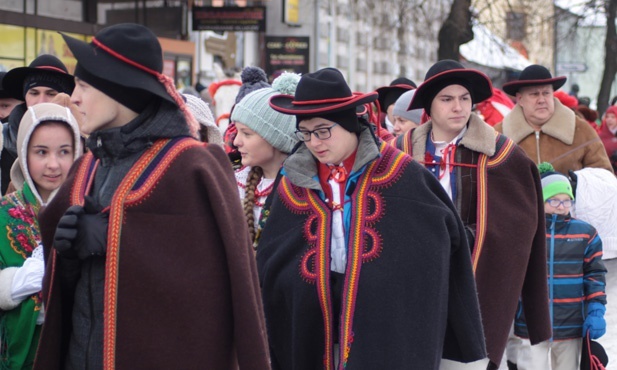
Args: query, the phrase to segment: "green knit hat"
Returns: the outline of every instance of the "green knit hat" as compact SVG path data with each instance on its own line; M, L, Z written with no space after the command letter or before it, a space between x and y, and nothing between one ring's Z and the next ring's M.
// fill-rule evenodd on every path
M543 192L543 196L545 203L550 198L558 194L567 194L572 200L574 197L571 184L568 178L564 175L554 170L554 168L549 162L543 162L538 166L540 173Z
M251 93L243 97L241 101L234 106L231 116L231 121L240 123L245 125L254 131L275 148L284 153L290 153L294 147L298 140L295 135L296 125L296 121L295 116L283 114L276 111L270 107L269 102L270 97L281 94L294 95L298 83L300 79L299 74L285 72L274 80L271 87L262 88Z

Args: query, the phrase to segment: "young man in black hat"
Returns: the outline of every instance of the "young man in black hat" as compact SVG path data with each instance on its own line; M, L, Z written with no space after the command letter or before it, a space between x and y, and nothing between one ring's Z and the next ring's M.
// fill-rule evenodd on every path
M491 369L496 369L500 363L520 296L531 306L525 314L530 320L530 336L532 343L538 343L551 337L546 280L546 252L542 190L537 168L513 142L495 131L472 111L472 105L492 96L492 85L488 77L479 71L464 68L460 63L452 60L442 60L431 67L413 97L409 109L423 108L432 119L397 139L396 146L424 165L437 178L452 200L468 232L477 287Z
M76 86L71 98L81 116L82 132L89 134L87 145L91 150L73 166L64 185L39 218L47 266L43 294L46 316L35 364L36 369L166 368L173 369L205 368L210 369L239 368L261 370L269 367L267 347L255 262L240 204L231 200L238 198L234 176L225 153L219 146L203 144L196 140L198 126L169 77L162 75L162 51L156 36L148 28L135 24L118 24L102 30L88 43L62 35L78 62L75 70Z
M65 65L54 55L43 54L34 59L27 67L15 68L6 73L2 81L2 89L9 97L25 102L15 107L8 118L8 123L3 126L4 145L0 159L1 177L1 193L5 195L10 181L10 169L17 156L16 141L19 124L28 107L44 102L50 102L59 93L71 94L74 87L73 77L68 72Z
M394 122L394 117L393 112L395 103L401 95L408 91L415 89L418 86L411 80L404 77L398 77L387 86L381 87L375 90L379 94L377 100L379 104L381 112L384 115L380 121L390 132L393 132Z
M503 121L495 126L495 130L502 133L516 142L536 164L547 162L551 163L556 171L566 174L570 171L575 171L587 167L605 168L613 173L612 166L602 143L594 129L582 118L578 117L574 112L563 105L552 94L566 83L567 78L563 76L553 77L548 69L540 65L530 65L521 72L519 79L503 84L503 90L508 94L516 97L517 104L512 111L505 116Z
M375 101L377 93L353 95L339 70L326 68L302 76L294 96L284 95L272 96L270 106L280 112L296 116L297 136L302 142L284 163L282 176L270 209L270 215L257 249L257 259L267 322L273 369L384 369L407 368L430 370L447 367L453 360L471 363L469 369L485 369L487 362L471 268L469 251L463 226L445 192L429 173L403 153L377 140L367 124L360 124L355 107Z

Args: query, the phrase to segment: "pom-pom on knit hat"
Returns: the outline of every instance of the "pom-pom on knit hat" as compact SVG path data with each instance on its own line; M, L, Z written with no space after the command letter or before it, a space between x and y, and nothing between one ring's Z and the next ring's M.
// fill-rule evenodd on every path
M410 90L401 95L395 102L394 107L392 114L413 122L417 124L421 124L423 109L419 109L407 110L414 96L416 90Z
M267 75L261 68L253 66L248 66L243 69L241 76L242 84L237 94L235 101L236 104L240 102L244 97L250 93L259 89L271 87L270 86L267 81Z
M541 176L541 181L543 192L543 199L546 203L546 200L558 194L567 194L572 199L574 199L574 195L572 189L572 185L567 177L559 172L555 171L553 166L549 162L544 162L537 165Z
M271 97L279 94L294 95L297 85L301 78L299 74L285 72L273 81L272 87L261 88L246 95L234 108L231 117L231 121L240 123L245 125L254 131L275 148L284 153L290 153L298 140L294 134L296 121L295 116L283 114L276 111L270 107L269 102Z

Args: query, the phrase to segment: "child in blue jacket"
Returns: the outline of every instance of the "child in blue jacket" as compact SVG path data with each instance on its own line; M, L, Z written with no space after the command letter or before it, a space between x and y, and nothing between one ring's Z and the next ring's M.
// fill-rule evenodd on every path
M524 339L519 351L517 364L519 370L575 370L579 368L581 348L581 338L589 332L591 338L595 340L606 333L606 324L604 316L606 309L605 279L606 269L602 261L602 243L594 227L584 221L571 217L570 212L574 199L572 187L567 177L555 171L549 163L542 163L539 167L541 173L546 221L548 284L553 336L550 340L531 346L528 339ZM523 308L519 305L514 331L518 337L528 338Z

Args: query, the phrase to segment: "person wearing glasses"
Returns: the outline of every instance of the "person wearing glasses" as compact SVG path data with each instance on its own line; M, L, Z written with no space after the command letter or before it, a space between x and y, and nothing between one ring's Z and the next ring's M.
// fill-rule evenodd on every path
M552 338L534 346L530 345L526 318L522 308L526 304L519 305L515 321L515 334L523 339L519 348L517 364L519 370L575 370L579 368L582 340L587 334L592 339L597 339L606 333L606 325L604 314L606 310L605 275L607 271L602 259L602 242L595 228L589 224L571 216L570 210L574 202L574 195L571 183L565 175L555 171L551 164L544 162L539 165L542 178L542 184L546 222L546 237L548 249L547 258L549 301L551 309Z
M243 97L235 106L231 115L231 121L237 131L233 143L240 154L242 166L235 171L235 175L239 193L248 226L253 248L257 249L260 233L268 217L268 207L264 208L269 197L273 192L283 163L298 141L295 132L295 120L293 116L285 115L273 110L269 105L269 98L279 93L293 94L300 78L299 74L285 72L273 81L272 87L261 87Z
M448 196L433 176L408 156L376 138L369 125L358 119L355 107L375 101L377 93L353 94L340 71L332 67L302 75L294 95L276 95L270 98L270 105L274 110L295 117L299 146L283 163L282 176L273 198L268 221L263 229L256 255L261 286L273 369L384 369L407 368L434 370L459 360L468 363L470 369L485 369L488 363L465 230Z

